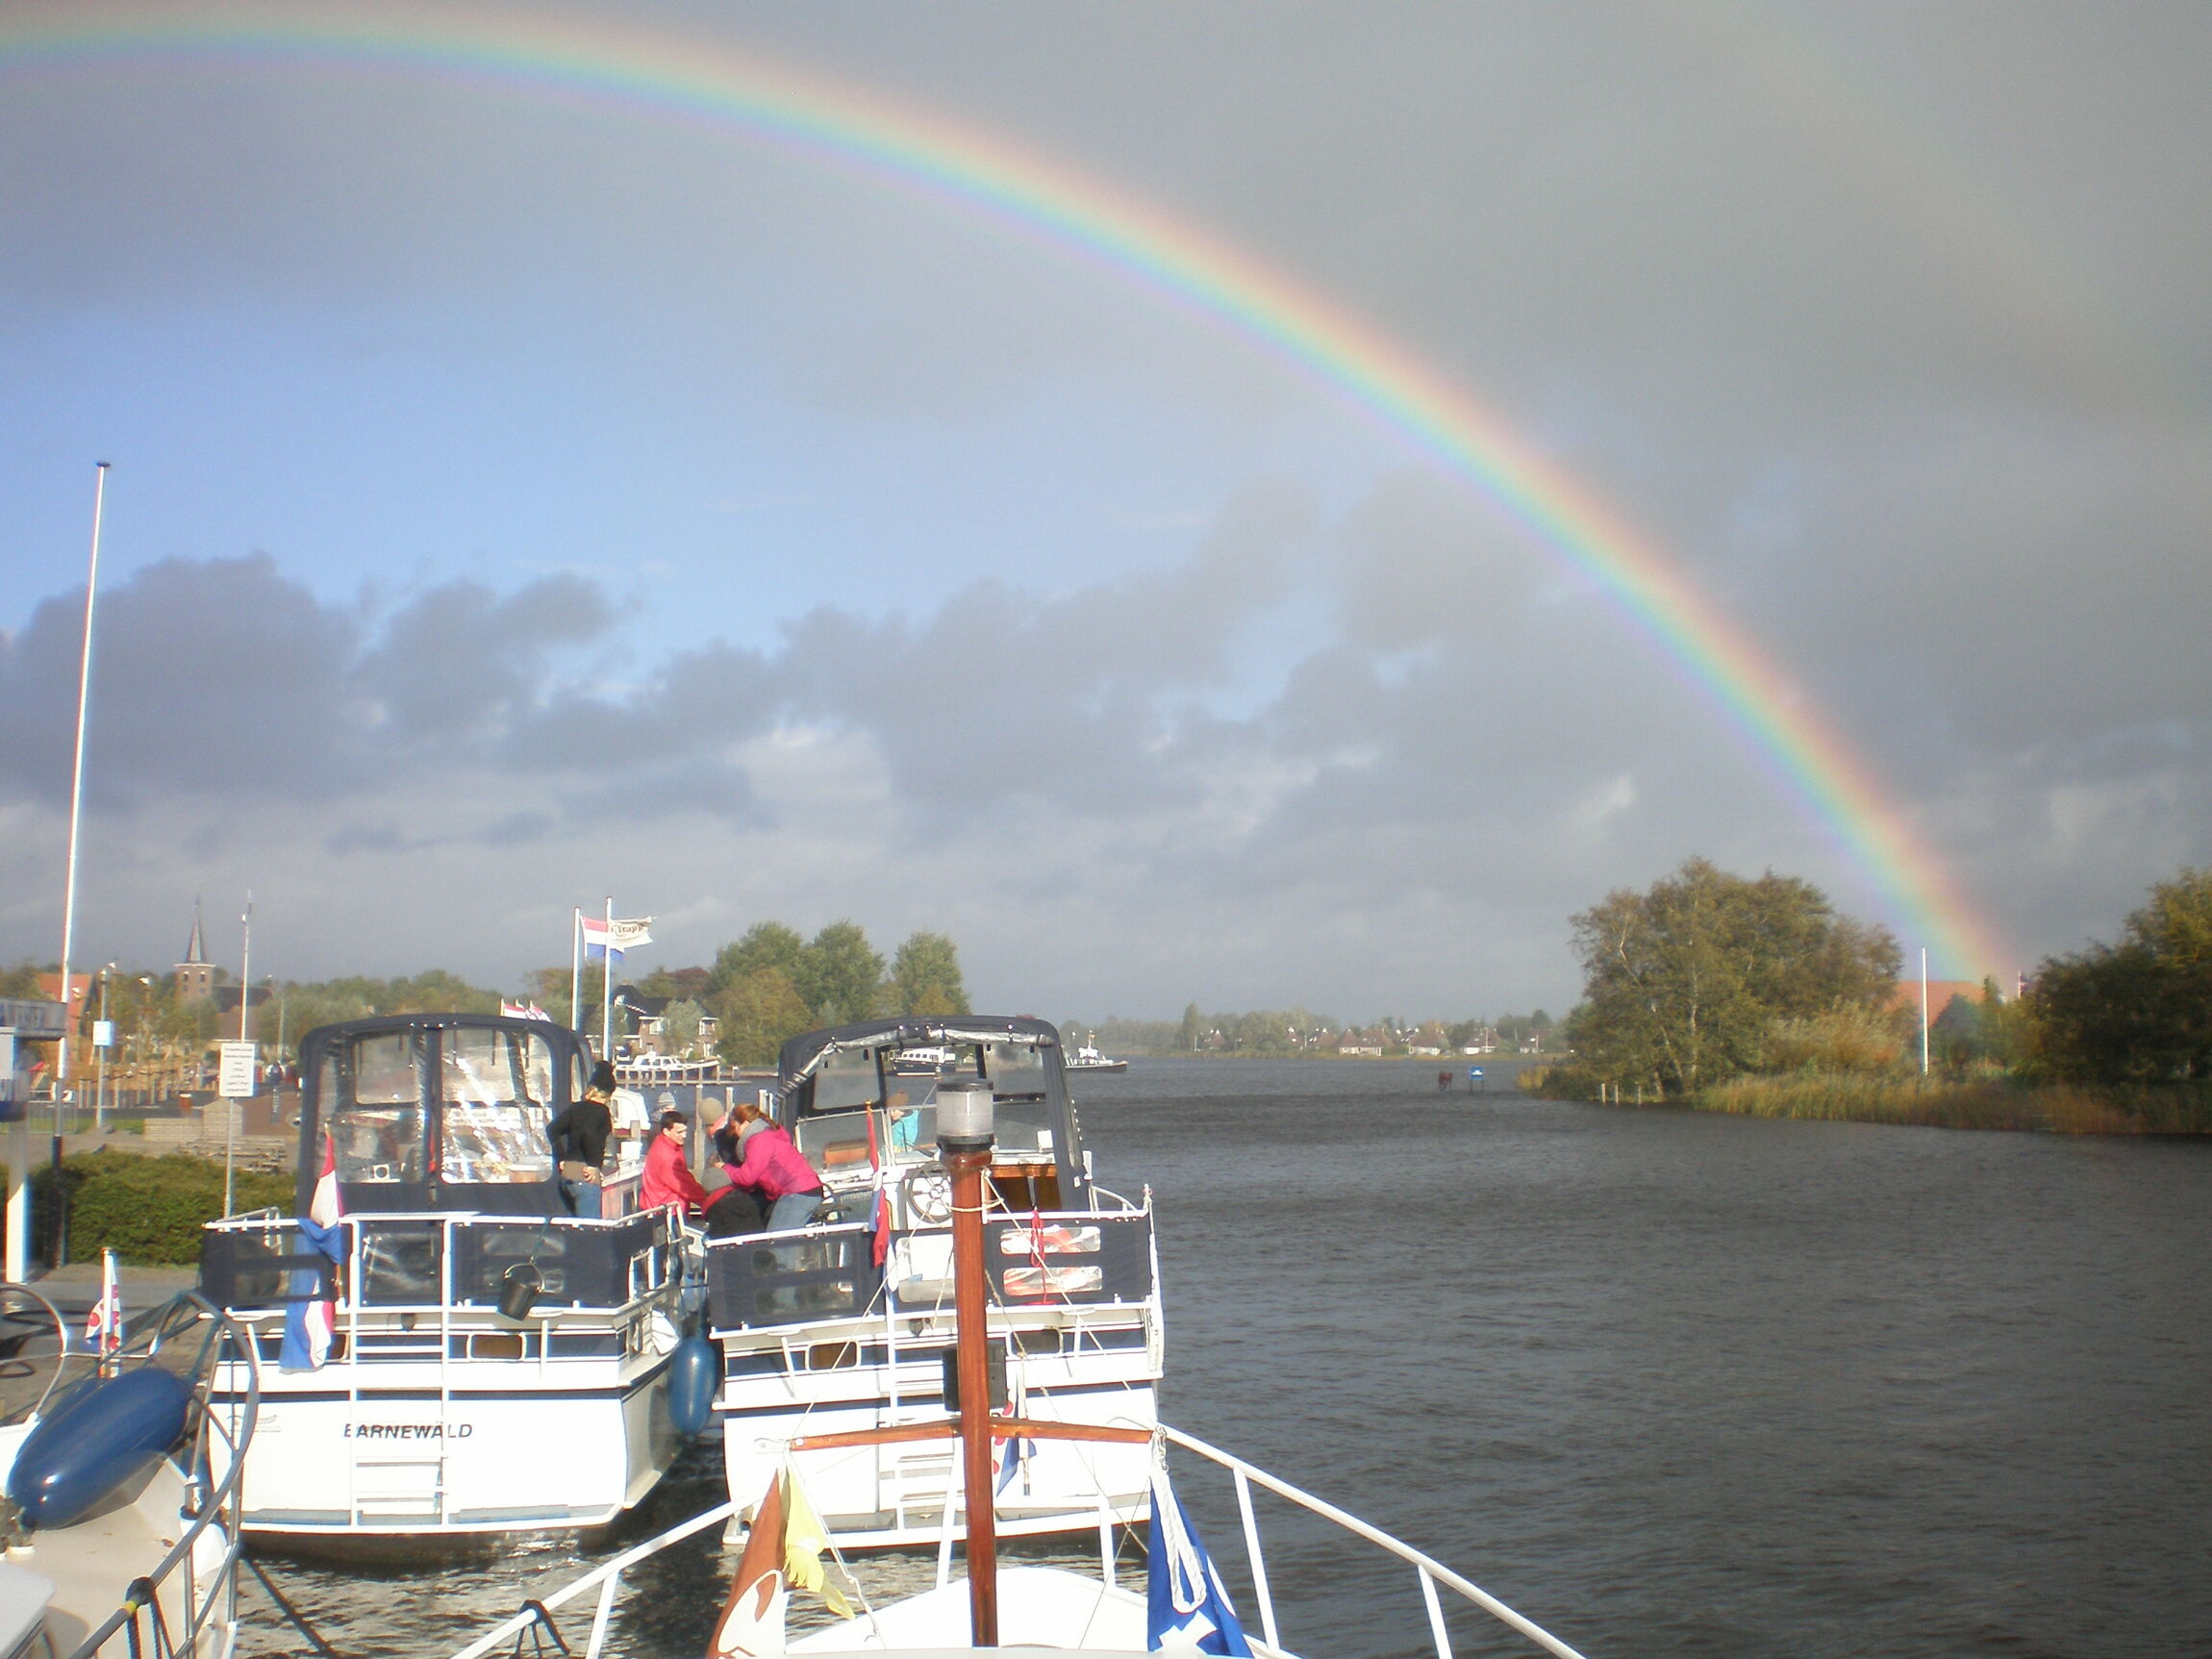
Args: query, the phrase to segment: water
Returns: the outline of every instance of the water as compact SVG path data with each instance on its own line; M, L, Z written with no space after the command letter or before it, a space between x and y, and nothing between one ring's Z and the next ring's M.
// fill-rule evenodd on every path
M1172 1421L1370 1520L1466 1573L1592 1655L2212 1655L2212 1146L1757 1120L1437 1093L1434 1064L1137 1062L1128 1075L1079 1078L1084 1125L1108 1186L1156 1191L1169 1320L1165 1414ZM448 1654L492 1617L571 1574L588 1552L559 1546L440 1571L334 1571L272 1564L346 1656ZM1278 1509L1262 1508L1286 1642L1311 1655L1424 1652L1424 1625L1410 1571L1316 1539ZM620 1652L696 1653L730 1565L711 1539L662 1563L617 1633ZM641 1523L665 1525L720 1496L718 1446L691 1453ZM1223 1558L1241 1554L1224 1488L1193 1489L1204 1532ZM1529 1651L1476 1614L1452 1620L1459 1653ZM251 1652L295 1651L254 1589Z

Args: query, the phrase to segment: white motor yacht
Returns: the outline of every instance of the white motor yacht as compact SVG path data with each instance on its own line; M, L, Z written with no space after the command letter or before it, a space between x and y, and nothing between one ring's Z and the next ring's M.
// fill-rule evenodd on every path
M965 1016L871 1022L809 1033L783 1046L775 1102L777 1120L824 1183L825 1215L799 1231L710 1238L707 1249L708 1321L724 1362L718 1396L730 1494L749 1502L800 1434L889 1427L943 1416L953 1345L952 1206L938 1149L939 1101L943 1092L982 1087L994 1100L999 1128L985 1190L993 1385L998 1398L1027 1417L1150 1431L1165 1343L1149 1193L1124 1198L1097 1183L1066 1086L1056 1028L1035 1018ZM850 1547L934 1544L958 1495L953 1456L944 1443L898 1442L806 1453L808 1487ZM1149 1467L1141 1447L1022 1439L1006 1451L997 1498L1007 1533L1053 1533L1095 1526L1101 1496L1119 1522L1147 1514ZM929 1071L914 1069L915 1054L937 1053Z
M547 1137L548 1120L583 1093L592 1062L581 1036L542 1020L446 1014L385 1017L320 1028L303 1038L297 1214L264 1213L210 1223L203 1242L201 1288L251 1333L260 1366L262 1430L246 1456L241 1517L249 1533L302 1548L376 1542L411 1546L489 1533L575 1530L609 1523L641 1501L670 1466L679 1443L666 1394L685 1321L683 1231L667 1213L638 1208L639 1169L611 1169L599 1182L560 1180ZM235 1400L251 1383L242 1362L222 1370L215 1397Z

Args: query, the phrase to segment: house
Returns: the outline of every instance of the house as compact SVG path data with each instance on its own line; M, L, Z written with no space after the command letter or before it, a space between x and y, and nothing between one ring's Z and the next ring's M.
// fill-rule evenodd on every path
M684 998L645 996L634 985L624 984L616 987L613 1000L632 1018L639 1046L653 1052L669 1052L665 1022L668 1009ZM702 1011L695 1048L711 1056L718 1038L718 1018Z

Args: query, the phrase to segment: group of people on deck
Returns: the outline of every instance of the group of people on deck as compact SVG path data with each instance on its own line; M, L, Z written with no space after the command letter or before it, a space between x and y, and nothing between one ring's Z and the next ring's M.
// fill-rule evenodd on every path
M729 1234L802 1227L814 1219L822 1202L822 1182L785 1130L752 1101L726 1108L708 1104L707 1133L730 1184L711 1193L691 1171L688 1151L691 1124L680 1111L663 1110L644 1158L640 1195L643 1208L679 1207L688 1218L705 1219L711 1232ZM612 1126L609 1103L616 1082L612 1065L599 1062L582 1097L549 1124L549 1136L564 1183L597 1182Z
M646 1208L678 1204L688 1217L705 1219L713 1232L777 1231L803 1226L814 1219L822 1204L822 1181L784 1130L753 1102L741 1102L726 1110L710 1106L706 1131L730 1185L711 1194L691 1170L688 1153L690 1123L681 1113L671 1110L661 1113L658 1132L646 1153L640 1197Z

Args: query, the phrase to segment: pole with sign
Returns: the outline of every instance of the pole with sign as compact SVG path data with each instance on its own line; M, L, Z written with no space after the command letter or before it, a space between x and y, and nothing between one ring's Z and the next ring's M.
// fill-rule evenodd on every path
M218 1091L228 1109L228 1126L226 1135L223 1216L228 1219L233 1213L235 1146L239 1120L245 1101L255 1094L258 1065L257 1043L249 1041L226 1041L220 1044L220 1066Z
M1470 1067L1468 1073L1471 1088L1479 1093L1487 1093L1487 1088L1484 1068L1480 1067Z

